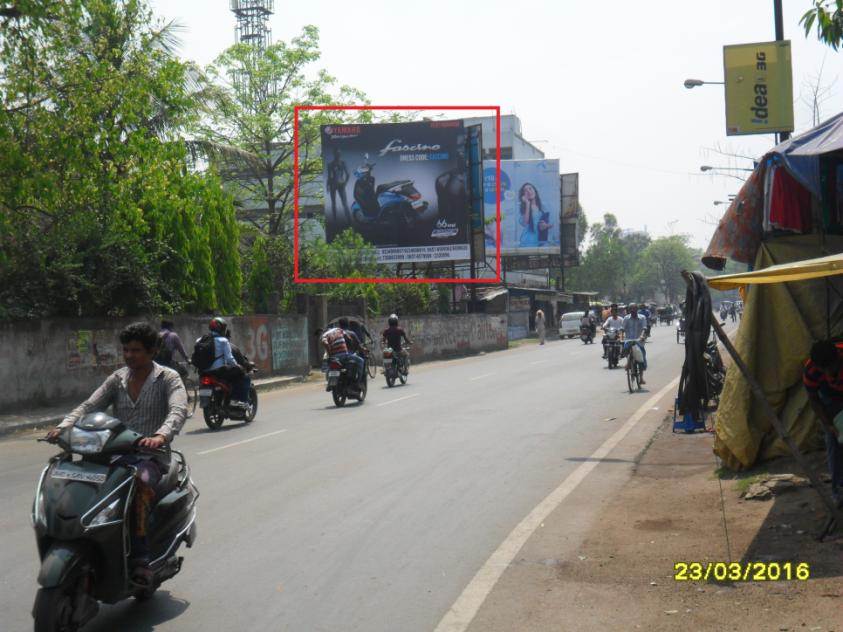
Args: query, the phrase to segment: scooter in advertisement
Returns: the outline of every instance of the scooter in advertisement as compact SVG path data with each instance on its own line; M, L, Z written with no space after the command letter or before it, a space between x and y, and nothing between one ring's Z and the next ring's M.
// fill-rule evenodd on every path
M356 225L401 226L408 228L413 228L428 207L428 202L423 200L412 180L398 180L376 186L373 171L375 163L369 161L369 155L364 153L364 163L353 172L356 179L353 193L352 216Z

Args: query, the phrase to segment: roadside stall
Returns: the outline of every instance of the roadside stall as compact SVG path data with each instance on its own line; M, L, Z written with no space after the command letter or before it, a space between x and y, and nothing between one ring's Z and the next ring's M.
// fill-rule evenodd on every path
M715 451L730 469L749 467L758 459L792 454L828 509L829 518L821 537L843 522L818 475L803 456L801 451L819 447L819 426L802 385L802 366L814 339L825 337L828 328L839 333L843 323L840 278L843 273L843 252L834 255L773 265L751 272L704 279L700 274L683 273L689 288L687 313L708 313L711 300L707 288L721 290L744 288L747 297L746 316L733 345L716 319L711 319L710 324L735 363L728 371L716 423ZM692 383L682 407L699 395L694 389L694 370L688 378L689 361L687 356L682 378ZM810 302L818 293L818 288L837 294L837 300L823 305ZM761 341L754 333L758 331L768 332ZM707 337L708 320L700 329ZM812 308L804 312L799 308L806 305ZM817 337L812 334L812 328L821 332Z

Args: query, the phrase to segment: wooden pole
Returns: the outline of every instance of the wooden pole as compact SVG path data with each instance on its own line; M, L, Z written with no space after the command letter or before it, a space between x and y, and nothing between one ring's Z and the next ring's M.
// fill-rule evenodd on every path
M843 525L843 515L835 506L833 500L826 490L818 475L804 456L765 396L763 389L751 373L724 331L717 318L712 318L712 324L716 334L749 385L754 396L761 406L765 414L779 436L787 445L796 461L820 497L828 512L830 522L827 526L823 535L828 532L832 521L836 521L837 525ZM691 284L691 276L687 271L683 271L682 275L687 284Z

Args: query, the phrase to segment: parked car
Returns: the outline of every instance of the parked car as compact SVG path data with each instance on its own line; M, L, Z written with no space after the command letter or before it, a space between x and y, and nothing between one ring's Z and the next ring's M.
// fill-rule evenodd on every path
M577 311L575 312L569 312L562 315L559 322L559 335L560 339L567 337L568 338L578 337L580 333L580 323L584 315L584 311Z

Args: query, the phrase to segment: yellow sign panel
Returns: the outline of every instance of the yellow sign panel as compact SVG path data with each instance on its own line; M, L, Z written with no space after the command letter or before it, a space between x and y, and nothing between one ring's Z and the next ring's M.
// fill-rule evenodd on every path
M776 41L761 43L724 46L726 115L727 135L755 134L793 131L793 91L790 41Z

